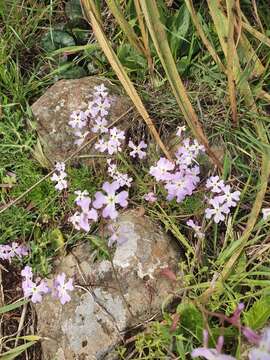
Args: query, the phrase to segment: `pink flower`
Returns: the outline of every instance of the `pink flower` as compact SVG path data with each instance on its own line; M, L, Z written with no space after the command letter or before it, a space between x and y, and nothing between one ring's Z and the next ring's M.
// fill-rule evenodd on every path
M212 176L208 178L206 182L206 188L211 189L211 192L217 193L221 193L219 192L223 191L225 184L224 186L224 181L219 178L219 176Z
M89 220L96 221L97 221L98 217L97 211L94 209L92 208L91 210L90 207L91 199L88 197L84 197L84 198L77 202L77 204L81 207L81 211L80 218L78 226L82 229L87 232L90 230L90 224Z
M42 296L50 291L50 290L46 282L47 281L41 280L39 284L36 283L31 280L33 279L28 279L24 281L23 280L22 286L24 294L24 295L26 298L30 298L33 303L40 303L42 300Z
M172 175L172 174L168 172L174 170L175 164L163 157L161 157L157 163L156 166L151 166L149 173L156 178L157 181L166 181L171 179Z
M71 298L68 292L73 291L74 289L73 285L73 281L70 277L65 283L66 278L66 274L64 273L62 273L57 276L54 282L54 286L55 294L59 299L62 305L63 305L71 300Z
M130 152L130 156L134 157L134 159L137 155L139 158L139 159L143 159L146 155L146 151L145 153L142 149L146 149L147 148L147 144L143 141L142 141L136 146L130 139L128 146L132 149L134 149Z
M154 192L150 192L144 195L144 200L148 201L148 202L152 203L157 201L157 198Z
M81 129L82 128L86 125L86 118L87 120L86 114L82 111L73 111L70 117L72 119L69 121L69 125L73 128Z
M214 222L217 223L218 223L225 220L225 218L224 214L229 214L230 210L228 206L225 204L221 205L217 199L215 198L213 199L212 199L208 202L214 207L212 208L208 208L205 210L206 218L209 219L213 216L214 218Z
M106 119L99 117L98 117L95 119L95 123L91 130L95 133L101 133L99 134L106 133L109 131L107 127L106 126L108 125L108 121Z
M171 180L166 183L165 188L167 189L168 193L167 200L171 200L176 197L176 201L179 202L183 201L184 199L187 195L191 195L193 191L195 188L194 184L193 179L192 177L187 175L183 172L179 171L172 175Z
M227 185L223 187L222 190L224 193L223 195L217 196L217 200L221 203L225 203L228 207L235 207L240 198L240 191L231 192L231 187L228 185Z
M97 98L99 96L105 98L109 95L108 94L107 90L108 90L103 83L101 85L97 86L94 87L94 91L95 90L94 94Z
M126 207L128 204L127 200L128 196L128 192L126 191L121 191L120 193L116 194L116 192L120 187L119 183L115 181L110 184L109 182L105 182L102 188L106 194L105 196L102 192L97 192L95 195L95 202L94 200L93 205L96 209L100 209L105 205L106 205L103 210L102 215L104 218L108 218L115 219L118 215L118 213L116 209L116 205L118 204L122 207Z

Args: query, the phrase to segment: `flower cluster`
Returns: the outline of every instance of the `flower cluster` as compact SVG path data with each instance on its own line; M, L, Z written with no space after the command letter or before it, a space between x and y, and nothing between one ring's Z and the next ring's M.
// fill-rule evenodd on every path
M51 180L56 183L55 187L58 191L62 191L62 190L67 188L67 182L65 179L67 175L67 174L65 171L65 164L62 162L57 162L55 166L55 173L52 175Z
M122 150L122 142L125 138L124 132L116 127L109 129L108 126L108 120L105 118L108 116L111 105L111 101L108 95L108 89L102 84L94 87L94 91L91 97L91 101L88 103L88 107L86 111L76 110L78 111L73 111L70 117L69 125L71 126L76 137L75 144L81 146L87 136L91 132L94 134L102 135L95 145L95 149L101 152L107 152L111 155Z
M209 189L214 196L209 200L209 204L213 207L205 209L205 213L207 220L213 217L215 224L225 220L225 215L229 214L231 208L236 206L240 198L240 191L236 191L232 192L230 185L225 185L223 180L220 179L219 176L211 176L206 183L206 188Z
M108 167L108 173L112 178L114 180L118 182L121 187L125 186L130 187L133 180L132 178L127 175L129 174L125 174L118 171L117 166L116 164L112 162L112 159L108 159L107 161Z
M21 258L28 255L28 249L25 245L21 245L16 242L12 242L11 245L0 245L0 259L3 260L7 260L10 262L12 258L16 257Z
M192 143L189 138L185 138L182 142L176 153L175 152L176 160L174 163L162 157L159 159L156 165L151 167L149 173L158 181L164 182L168 194L167 196L167 200L173 200L175 197L177 202L182 202L186 196L191 196L200 180L199 176L200 170L198 165L196 165L196 159L200 152L204 151L204 147L200 145L195 139Z
M52 293L53 297L58 298L62 305L71 300L70 296L68 292L74 290L73 281L70 277L65 283L66 275L63 273L57 276L53 282L53 286L51 289L48 285L47 281L43 279L37 278L34 282L32 268L29 266L25 266L21 273L22 278L23 276L22 287L25 298L29 298L33 303L42 303L42 298L45 294Z
M114 220L118 216L118 212L116 209L116 205L120 205L122 207L126 207L128 204L127 197L128 199L128 191L117 191L123 186L117 181L111 182L113 183L106 182L103 184L102 189L104 193L100 191L96 192L95 199L92 204L93 208L90 208L91 200L86 190L82 192L81 190L74 192L77 196L75 200L76 205L80 208L80 211L76 211L69 219L69 220L73 225L75 229L79 230L83 230L87 232L90 230L92 223L98 221L98 213L96 209L102 209L102 216L105 218L109 218Z
M80 211L76 211L69 219L69 220L73 225L75 229L79 230L81 229L87 232L89 231L91 226L92 222L96 222L98 219L98 215L97 211L93 208L90 208L91 200L91 199L88 195L88 193L85 189L82 193L82 191L79 190L74 192L77 196L75 200L76 205L80 208Z

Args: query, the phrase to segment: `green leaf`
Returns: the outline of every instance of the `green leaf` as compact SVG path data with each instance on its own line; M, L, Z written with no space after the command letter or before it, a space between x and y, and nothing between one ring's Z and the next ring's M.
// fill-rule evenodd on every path
M1 355L1 360L10 360L14 359L24 352L26 349L30 347L36 343L36 341L31 341L19 346L6 352Z
M83 18L82 9L81 10L80 0L69 0L66 4L65 8L65 12L67 16L70 20L75 20Z
M20 300L22 301L15 302L11 304L4 306L0 308L0 314L2 314L13 310L22 306L28 302L28 300Z
M48 239L50 243L55 250L59 250L60 249L64 246L65 242L62 232L57 228L54 228L48 235Z
M186 39L190 25L190 14L185 4L183 4L175 14L170 19L169 23L167 27L168 35L168 39L172 53L175 59L177 58L177 54L183 43L188 41Z
M56 50L60 48L73 46L76 45L73 36L68 33L68 32L60 30L53 30L51 31L50 31L45 35L41 41L43 49L48 52L51 52Z
M270 295L264 295L254 303L250 309L246 312L244 314L245 325L246 325L254 330L256 330L262 328L267 322L270 317Z
M196 308L194 304L190 303L180 303L177 308L177 312L180 316L180 323L181 327L184 331L184 335L186 336L190 336L191 334L195 337L200 341L202 340L203 328L203 318L201 312Z

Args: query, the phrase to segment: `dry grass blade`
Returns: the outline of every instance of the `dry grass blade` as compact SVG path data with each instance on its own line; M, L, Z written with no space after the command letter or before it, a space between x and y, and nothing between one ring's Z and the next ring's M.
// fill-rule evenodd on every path
M153 82L154 74L154 66L151 54L151 52L149 44L149 38L147 28L146 28L144 20L143 15L139 1L140 0L134 0L134 3L138 19L138 21L142 38L143 44L144 44L144 48L146 52L146 56L148 64L149 72L152 80Z
M186 90L180 77L171 52L164 27L160 20L160 16L156 2L153 0L140 0L141 7L152 39L172 89L179 106L185 118L185 119L193 133L200 143L204 145L209 155L217 166L221 167L220 163L216 155L212 151L209 146L208 141L204 133L200 123L186 92Z
M116 74L124 88L127 93L133 102L135 106L149 128L149 129L155 140L168 159L172 159L169 153L161 140L159 135L150 117L141 100L141 99L123 67L115 53L110 43L104 33L101 26L97 20L94 13L91 9L91 6L87 6L87 3L92 2L91 0L82 0L86 15L88 19L91 23L97 40L104 53Z
M144 47L141 42L141 41L137 36L132 28L124 16L119 5L119 3L114 0L105 0L108 5L111 12L116 19L120 27L128 39L130 44L139 52L146 57L146 53Z
M235 2L232 0L227 0L228 27L227 46L226 58L227 62L227 71L228 85L228 89L231 107L233 124L236 126L238 121L237 116L237 105L236 96L235 81L233 68L234 64L233 63L236 53L236 49L234 39L234 31L235 15L233 7Z
M247 23L245 22L243 22L243 28L252 35L256 38L262 43L270 47L270 41L269 37L260 32Z
M204 45L211 55L214 60L222 71L226 74L226 69L219 57L217 53L210 42L207 38L204 32L203 28L195 10L192 0L185 0L186 5L191 15L192 20L197 32L201 39Z

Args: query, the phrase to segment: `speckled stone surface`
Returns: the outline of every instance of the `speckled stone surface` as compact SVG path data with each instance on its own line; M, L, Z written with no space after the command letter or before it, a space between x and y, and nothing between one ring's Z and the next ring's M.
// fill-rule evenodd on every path
M38 321L38 334L49 339L42 342L42 347L45 360L58 359L72 360L71 359L86 360L111 358L115 345L120 342L124 331L129 327L149 319L160 310L163 302L168 295L173 292L174 284L159 274L162 268L169 267L175 269L180 258L179 250L169 237L154 223L138 211L133 210L122 213L117 220L118 225L127 233L128 241L121 245L117 246L112 259L118 280L116 280L110 261L104 260L93 263L90 249L88 244L82 244L76 248L67 256L57 261L55 268L55 274L66 272L68 276L72 276L80 287L72 294L72 301L64 306L48 295L41 304L36 306Z
M50 87L46 91L32 106L32 111L37 123L37 131L43 147L43 151L45 155L52 164L56 161L61 161L65 159L78 148L74 143L75 137L72 133L72 129L68 124L72 112L76 110L86 110L95 86L104 83L109 90L109 95L112 105L107 119L109 123L113 122L128 110L133 105L127 96L121 94L117 86L111 84L108 80L95 77L85 77L85 78L66 80L60 80ZM131 125L134 114L130 113L121 120L117 126L127 130ZM90 154L91 147L84 149L81 155Z

